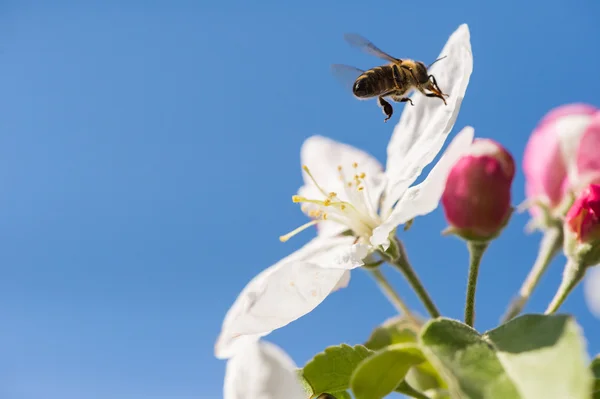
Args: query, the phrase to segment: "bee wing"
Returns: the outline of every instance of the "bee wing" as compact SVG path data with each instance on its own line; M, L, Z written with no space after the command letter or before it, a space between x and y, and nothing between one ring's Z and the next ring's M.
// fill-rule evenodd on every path
M364 71L360 69L348 65L340 64L332 64L331 68L334 75L340 83L350 90L352 90L353 85L356 80Z
M357 48L369 54L386 60L392 62L402 62L402 60L391 56L380 49L367 39L357 34L353 33L348 33L344 35L345 40L352 46Z

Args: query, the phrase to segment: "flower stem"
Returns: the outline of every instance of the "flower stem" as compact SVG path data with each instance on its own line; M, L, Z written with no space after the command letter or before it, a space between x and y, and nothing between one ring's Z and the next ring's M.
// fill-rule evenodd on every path
M369 270L370 273L375 280L379 286L381 290L393 306L397 309L400 314L404 314L408 317L413 318L412 313L404 301L394 289L390 284L381 271L377 267Z
M473 241L469 241L467 243L470 255L470 260L468 281L467 288L465 308L465 323L472 327L474 326L475 312L475 306L476 288L479 270L482 257L489 244L488 242Z
M440 316L440 312L439 311L421 282L408 260L404 246L396 237L391 242L391 244L397 252L397 256L394 258L388 256L386 260L393 266L397 268L404 276L424 305L426 309L432 318L436 318Z
M581 263L571 259L569 259L565 267L561 284L554 297L545 312L545 314L551 314L556 312L566 299L567 297L583 278L587 269Z
M532 268L522 285L518 295L510 304L507 311L502 320L503 323L517 316L523 309L540 280L551 262L561 249L563 241L563 231L561 226L554 226L547 229L540 244L538 255Z

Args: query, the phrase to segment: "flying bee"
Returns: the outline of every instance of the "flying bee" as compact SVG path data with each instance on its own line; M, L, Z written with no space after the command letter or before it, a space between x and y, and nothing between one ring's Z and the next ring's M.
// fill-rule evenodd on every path
M384 122L390 119L393 113L393 107L384 97L390 98L393 102L407 102L414 105L411 99L406 96L413 88L428 97L438 97L446 104L445 97L449 96L443 93L437 84L435 77L428 73L428 69L436 62L446 57L445 56L436 60L428 66L419 61L395 58L379 49L367 39L357 34L347 34L343 37L351 45L379 58L387 60L389 64L376 67L365 71L348 65L336 64L332 66L333 73L344 83L351 82L353 95L359 99L366 99L377 97L378 103L386 117Z

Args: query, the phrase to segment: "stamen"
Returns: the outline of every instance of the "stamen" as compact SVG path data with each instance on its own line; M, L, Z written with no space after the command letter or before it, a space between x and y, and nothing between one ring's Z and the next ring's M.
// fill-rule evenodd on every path
M355 162L352 164L353 168L357 168L358 167L358 163Z
M295 235L312 226L318 223L320 221L318 220L313 220L297 228L289 233L279 237L279 238L281 242L285 242Z
M298 195L293 195L292 197L292 201L295 203L304 202L306 201L306 198Z
M303 167L303 169L308 175L319 191L325 196L327 196L326 192L322 189L316 181L309 169L305 164Z
M311 210L308 214L309 217L316 218L320 217L322 212L321 210Z

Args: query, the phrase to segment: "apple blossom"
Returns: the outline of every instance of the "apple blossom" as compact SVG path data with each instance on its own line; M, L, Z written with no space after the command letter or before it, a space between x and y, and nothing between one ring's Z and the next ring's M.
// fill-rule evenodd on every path
M523 308L554 257L559 254L564 242L562 220L573 201L573 197L590 182L600 182L600 163L597 155L600 151L600 110L588 104L575 103L560 106L550 111L540 122L533 132L526 146L523 161L523 167L526 180L526 204L533 218L527 226L527 230L540 229L544 235L541 241L537 258L527 277L520 288L518 296L512 302L504 318L506 320L515 317Z
M523 167L526 179L526 194L529 202L547 207L550 212L558 211L567 192L581 190L589 181L590 175L600 172L600 164L594 154L600 153L600 110L590 105L584 104L568 104L553 109L543 118L533 132L526 146L523 161ZM530 211L534 217L540 217L542 209L538 206L531 206Z
M511 203L511 187L515 172L515 167L513 158L504 147L492 140L486 139L476 139L468 152L451 168L442 198L442 204L446 218L451 227L451 231L466 239L483 240L489 240L498 234L506 223L512 210Z
M302 204L302 209L312 220L280 238L284 241L313 225L317 225L318 236L291 255L265 270L248 283L226 315L220 335L215 346L215 355L219 358L229 358L242 346L292 322L312 310L332 292L347 285L350 277L349 270L362 266L369 253L380 248L385 250L390 244L389 236L400 225L416 217L432 212L438 205L449 169L471 144L474 135L472 127L466 127L455 137L442 157L422 183L410 188L422 171L438 154L454 124L472 72L472 57L468 25L461 25L450 37L442 52L448 58L433 66L431 72L449 96L446 107L442 102L420 100L413 106L405 108L388 145L387 168L385 172L377 160L359 149L319 136L307 138L301 149L304 183L292 201ZM348 231L350 235L339 235Z
M228 360L225 374L223 394L223 399L244 399L248 398L263 399L306 399L306 395L296 374L296 366L293 361L282 349L271 343L263 341L256 341L245 346L234 356Z

